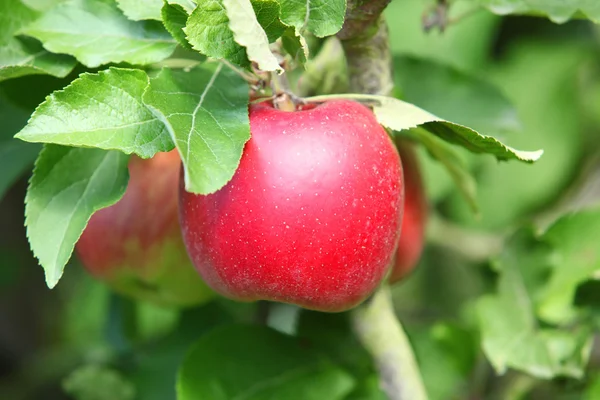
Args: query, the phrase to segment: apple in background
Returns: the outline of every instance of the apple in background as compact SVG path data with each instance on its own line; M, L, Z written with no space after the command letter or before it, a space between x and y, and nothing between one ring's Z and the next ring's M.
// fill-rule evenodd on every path
M389 278L390 283L396 282L407 276L414 268L418 264L424 245L424 238L428 212L428 206L417 157L413 144L407 140L397 139L396 142L401 157L404 175L405 194L404 213L401 230L401 234L393 269Z
M129 162L129 183L123 198L114 205L96 212L91 218L76 246L76 250L83 265L94 277L105 282L117 292L162 305L173 306L188 306L203 302L215 295L201 279L189 260L182 240L178 219L178 192L180 159L176 150L168 153L158 153L151 159L145 160L133 155Z
M250 105L250 124L252 137L245 146L239 167L231 181L216 193L204 196L187 193L181 184L180 190L180 218L184 239L189 255L205 281L216 291L227 297L241 301L268 300L295 304L310 309L333 312L350 309L366 299L387 276L398 240L402 215L403 195L402 168L397 150L384 129L379 125L370 109L358 103L344 100L305 106L290 112L276 109L268 102Z

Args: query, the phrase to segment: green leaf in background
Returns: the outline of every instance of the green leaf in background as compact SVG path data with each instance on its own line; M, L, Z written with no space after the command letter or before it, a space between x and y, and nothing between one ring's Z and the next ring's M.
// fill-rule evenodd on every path
M60 144L69 146L94 147L110 150L119 150L128 154L135 153L144 158L152 157L156 152L173 150L173 143L166 128L145 106L142 101L142 96L149 84L149 78L143 70L111 68L96 74L83 74L63 90L54 92L36 109L27 126L15 136L20 139L31 142Z
M431 326L423 327L413 327L408 333L414 347L415 355L418 361L427 391L430 400L440 400L465 398L461 391L467 383L475 365L479 344L473 332L466 329L455 323L447 322L438 322Z
M85 65L91 68L108 63L127 62L133 64L146 64L160 61L170 56L175 49L176 43L159 21L130 21L121 12L112 0L68 0L57 5L42 15L42 17L23 29L22 33L36 38L42 42L45 48L52 52L69 54L74 56Z
M563 23L574 17L579 12L589 19L600 24L600 2L593 0L475 0L480 4L487 7L491 11L500 15L515 14L540 14L546 16L556 23Z
M480 132L499 138L504 134L522 129L515 107L497 87L482 79L448 66L430 60L398 55L394 60L394 78L396 86L401 94L401 98L440 117L471 128Z
M37 18L38 14L24 6L19 0L0 0L0 82L4 80L32 74L47 74L59 77L65 77L74 67L77 61L69 56L64 55L52 54L43 49L40 43L30 38L17 38L13 37L19 30Z
M267 35L258 21L250 0L222 0L224 5L229 22L229 28L232 32L236 43L243 46L246 50L247 56L249 60L256 63L259 69L266 71L274 71L283 72L275 55L271 52Z
M600 274L600 208L584 211L562 217L543 235L542 240L553 246L554 250L551 267L551 276L538 301L540 317L546 321L556 324L569 324L577 315L577 311L574 307L575 294L578 286L584 282Z
M160 120L164 122L183 160L185 184L186 190L193 193L206 194L214 192L226 184L232 177L239 163L244 145L250 136L250 131L247 107L248 101L248 87L239 75L221 64L209 63L188 71L163 69L151 82L150 86L143 98L144 102Z
M27 233L32 250L45 271L47 284L50 288L54 287L62 275L65 265L71 256L75 244L79 238L92 214L96 211L116 203L123 196L128 180L128 172L127 168L128 156L118 151L106 151L98 149L89 149L65 147L57 145L46 145L38 157L26 196L26 219Z
M203 335L215 327L234 323L237 318L231 311L232 305L239 314L252 315L255 310L254 305L245 304L240 308L240 303L236 303L220 298L202 306L182 311L177 326L167 335L141 345L136 355L136 365L134 370L127 375L135 385L140 400L176 400L175 392L177 371L190 347L194 343Z
M297 339L261 326L230 325L212 331L199 339L188 354L179 372L177 386L178 400L196 400L200 399L227 400L236 398L248 400L263 400L267 399L340 400L350 393L354 385L354 381L350 375L311 349L302 345Z
M135 387L124 377L117 371L113 369L99 365L85 365L72 372L63 382L63 389L76 400L135 400Z
M544 157L533 165L523 165L519 163L498 163L493 160L481 157L478 162L478 201L482 217L478 220L474 219L460 197L454 196L450 201L452 217L464 223L490 230L522 222L523 216L554 201L573 180L580 168L582 149L582 122L578 116L581 109L578 86L580 68L592 53L591 49L576 40L563 40L550 43L545 38L521 40L510 46L502 60L486 67L487 75L497 86L502 88L517 109L523 125L523 132L506 135L515 147L524 148L538 147L544 149Z
M520 370L539 378L548 379L560 376L581 378L590 353L593 335L586 327L559 330L555 328L540 326L536 312L536 303L539 299L545 285L553 257L552 249L546 244L538 240L530 230L524 229L513 237L495 264L499 274L497 293L485 295L478 301L477 310L484 352L498 373L504 373L508 367Z
M308 341L311 347L325 354L335 363L351 373L356 382L356 386L347 399L365 400L386 399L379 385L379 378L373 360L370 355L359 342L353 332L349 313L330 314L301 309L297 323L297 336L303 341Z
M190 16L184 29L188 41L194 49L207 56L219 59L224 58L235 64L246 66L250 65L245 48L234 39L234 33L230 27L230 21L223 0L207 0L199 3ZM277 1L273 0L253 0L251 3L258 22L266 34L269 42L274 42L286 29L276 17L276 13L279 8ZM236 16L234 25L235 29L245 28L242 23L248 20L239 20ZM253 28L257 28L255 24L251 24Z
M178 4L172 4L165 2L161 10L161 13L163 24L167 30L177 41L182 47L187 49L192 50L192 47L186 38L185 32L182 30L186 25L189 15L186 9L182 6Z
M297 33L302 35L306 32L310 32L319 38L336 34L342 27L344 20L346 9L346 0L280 0L281 8L280 16L282 21L286 24L294 27Z

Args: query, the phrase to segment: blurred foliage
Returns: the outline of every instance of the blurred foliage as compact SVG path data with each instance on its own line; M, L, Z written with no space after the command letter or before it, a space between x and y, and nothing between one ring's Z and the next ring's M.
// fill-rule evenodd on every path
M600 200L598 140L600 136L600 28L581 18L561 25L533 17L495 15L467 0L452 1L443 32L436 28L423 32L423 17L433 11L434 1L407 0L392 2L386 11L395 70L396 95L444 118L473 127L523 149L543 148L546 152L538 164L498 163L491 157L477 157L457 148L457 153L476 180L480 219L472 214L446 170L421 147L419 153L433 214L453 230L430 224L430 240L417 271L394 288L395 305L411 339L431 400L472 398L583 399L600 399L600 351L592 344L600 325L598 209L591 207ZM39 147L10 139L23 127L36 106L54 90L61 88L86 69L79 67L66 78L31 76L0 82L0 398L14 400L133 400L175 400L178 368L186 360L181 374L192 376L178 387L184 400L190 381L202 390L210 386L223 398L223 393L239 393L256 383L262 385L253 398L267 398L273 378L290 382L288 399L300 393L314 399L326 392L331 399L384 400L373 363L352 334L348 314L332 315L279 307L276 324L289 335L251 324L262 321L261 304L237 304L221 298L199 308L180 310L165 309L120 298L85 274L73 259L64 280L54 292L44 288L42 271L30 253L23 227L23 196ZM331 73L317 85L301 89L309 92L343 90L347 82ZM338 68L339 58L308 64L309 73L318 77L321 68ZM311 46L318 48L321 43L310 36ZM325 48L337 52L331 41ZM493 369L507 373L498 378Z

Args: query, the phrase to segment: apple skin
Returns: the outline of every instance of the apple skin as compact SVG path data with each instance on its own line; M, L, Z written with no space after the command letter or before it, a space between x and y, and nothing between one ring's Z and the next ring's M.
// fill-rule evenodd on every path
M93 215L75 247L78 255L86 270L97 279L105 282L117 292L164 306L190 306L204 302L215 295L199 277L188 258L181 236L178 218L178 194L180 159L176 150L168 153L158 153L151 159L145 160L133 155L128 164L130 177L128 186L122 199L112 206L100 210Z
M406 277L415 267L418 263L424 246L425 237L425 231L428 214L428 203L426 197L418 160L413 144L406 140L397 139L396 142L402 161L404 176L405 193L404 214L401 230L401 234L399 242L393 269L389 279L390 283L394 283Z
M204 280L218 293L239 301L267 300L295 304L305 308L329 312L338 312L352 308L367 298L387 276L398 240L402 216L403 198L402 169L398 153L392 141L367 107L353 101L333 101L291 112L277 110L268 102L251 105L249 112L252 137L245 146L239 167L230 182L217 192L209 195L197 195L186 192L181 183L180 190L180 220L188 253Z

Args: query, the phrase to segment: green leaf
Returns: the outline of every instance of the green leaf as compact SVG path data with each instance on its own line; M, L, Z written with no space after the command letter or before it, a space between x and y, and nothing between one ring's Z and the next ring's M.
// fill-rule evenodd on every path
M117 371L103 366L90 364L82 366L71 373L63 382L63 387L65 391L76 400L134 400L135 396L135 387Z
M96 74L83 74L63 90L54 92L36 109L27 126L15 136L20 139L31 142L50 143L82 147L94 147L110 150L119 150L129 154L134 153L144 158L152 157L156 152L173 150L173 145L169 133L162 122L153 116L142 102L142 96L149 84L149 78L143 70L111 68Z
M127 62L133 64L146 64L160 61L170 56L176 45L175 41L158 21L129 21L111 0L69 0L59 4L42 15L42 17L23 29L22 33L39 39L50 52L71 54L90 69L108 63Z
M499 160L508 160L513 159L529 163L533 163L541 157L543 150L531 151L525 151L517 150L505 145L493 137L480 134L473 129L445 120L419 108L412 104L390 97L374 95L348 94L332 95L317 96L306 99L312 102L317 102L343 98L352 99L368 102L372 106L374 114L380 124L392 130L399 131L414 128L419 126L450 143L459 145L474 153L482 153L494 155Z
M186 25L189 15L186 9L182 6L178 4L172 4L165 2L162 8L161 12L163 24L167 30L177 41L184 48L191 50L192 47L187 40L183 29Z
M467 165L456 149L446 142L424 129L412 129L412 133L428 151L431 156L445 167L462 195L469 205L474 213L478 213L477 194L477 185L476 181L469 170Z
M207 56L218 59L223 58L242 66L249 66L248 55L244 46L249 44L253 40L259 40L259 48L264 48L264 34L259 31L257 25L254 21L247 27L248 18L254 19L248 9L244 6L242 13L236 12L232 27L230 27L231 22L223 0L207 0L199 3L188 19L184 29L188 41L194 49ZM274 14L278 8L277 2L273 0L253 0L252 5L256 20L265 31L269 42L275 41L284 31L284 27ZM252 34L260 33L260 38L248 36ZM244 45L237 43L241 39ZM251 52L254 58L254 48ZM234 29L239 34L234 34ZM229 2L233 4L239 2Z
M394 79L402 99L443 118L499 138L507 132L517 131L522 128L515 107L497 87L486 81L451 67L425 59L403 56L394 58Z
M420 126L450 143L459 145L474 153L485 153L493 155L499 160L505 160L514 159L530 163L539 159L543 153L543 150L533 151L520 151L507 146L491 136L482 135L468 127L444 120L413 105L393 98L379 96L379 104L374 105L374 112L376 117L381 124L391 129L399 131Z
M553 224L541 238L555 249L551 265L551 278L540 295L539 304L539 314L545 321L557 324L567 324L577 317L577 311L574 307L575 294L578 286L584 282L600 275L600 248L597 243L600 236L600 209L583 211L563 217Z
M66 147L55 145L46 145L38 157L26 196L26 206L25 213L28 238L34 254L39 260L45 271L47 285L52 289L61 277L65 266L71 255L75 244L79 238L92 214L96 211L116 203L123 196L127 183L128 177L127 162L129 157L120 152Z
M326 399L331 400L343 399L352 389L354 385L353 379L345 372L309 348L301 345L297 339L261 326L234 325L215 329L198 340L189 353L179 372L177 386L178 400L195 400L199 399L226 400L237 398L246 400L287 399L320 400Z
M0 141L0 171L3 171L0 175L0 201L4 194L16 180L32 165L36 158L41 146L25 143L17 140L11 139L12 140Z
M414 349L430 400L453 399L464 398L461 394L463 386L473 372L479 351L479 343L474 333L454 323L448 322L437 322L431 326L423 327L414 327L408 332Z
M186 190L193 193L206 194L214 192L226 184L232 177L239 163L244 145L250 136L249 121L247 108L248 100L248 88L241 77L221 64L206 64L188 71L163 69L156 78L151 79L151 84L143 98L144 102L160 120L164 122L183 160L185 184Z
M500 15L515 14L540 14L546 16L556 23L563 23L576 16L581 14L596 23L600 23L600 3L594 0L477 0L481 5L485 6L493 12Z
M540 326L536 313L536 302L539 298L547 278L549 266L553 257L551 249L545 243L541 242L528 230L522 230L517 233L508 244L496 264L499 274L497 294L483 296L478 302L477 309L484 351L498 373L503 373L509 367L523 371L539 378L548 379L558 376L581 378L590 353L593 335L585 328L574 329L570 331Z
M275 55L271 52L267 35L259 23L249 0L222 0L224 5L229 22L229 29L232 31L235 41L246 49L247 56L249 60L257 63L259 69L266 71L274 71L283 72Z
M296 32L303 35L305 32L309 32L318 37L323 37L336 34L342 27L344 20L346 9L346 0L280 0L281 8L281 20L286 24L295 28Z
M47 74L59 77L65 77L74 67L76 62L71 56L52 54L43 49L39 42L28 38L20 39L13 37L19 30L37 18L37 13L27 8L18 0L3 0L0 4L0 82L4 80L32 74Z

